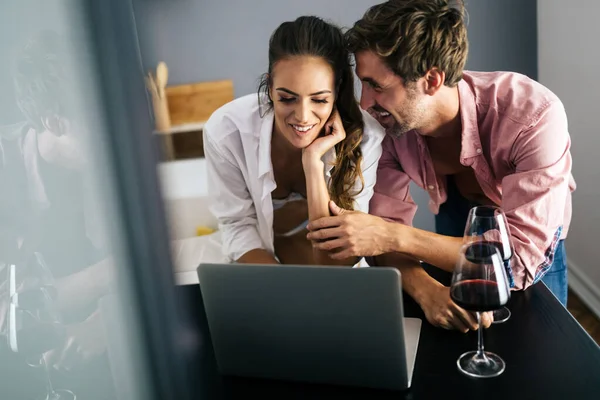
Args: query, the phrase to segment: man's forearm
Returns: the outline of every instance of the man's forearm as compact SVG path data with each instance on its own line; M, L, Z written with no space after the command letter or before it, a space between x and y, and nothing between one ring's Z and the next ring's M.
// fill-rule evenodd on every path
M452 237L437 234L401 224L389 222L390 233L394 239L393 244L389 251L402 253L416 259L427 263L449 272L453 271L459 256L459 252L463 242L463 238Z
M84 307L110 292L110 286L114 284L115 272L114 260L112 256L106 258L101 261L82 270L72 274L56 280L55 285L58 294L56 301L57 307L64 312L68 312Z
M427 289L434 285L442 285L434 279L423 269L418 261L399 253L388 253L376 257L376 262L377 266L384 266L396 268L401 272L402 289L414 299L420 305L427 295Z
M392 266L400 270L403 290L417 302L422 309L427 319L431 324L448 329L456 329L463 332L478 329L478 323L473 314L461 308L453 302L450 296L450 289L437 281L426 272L417 261L399 253L387 253L376 258L377 266ZM483 314L484 327L488 327L492 320L488 312Z

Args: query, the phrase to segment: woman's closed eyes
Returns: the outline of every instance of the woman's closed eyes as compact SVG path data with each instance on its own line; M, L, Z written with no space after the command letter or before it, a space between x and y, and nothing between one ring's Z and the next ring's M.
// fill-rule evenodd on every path
M295 101L297 99L294 97L284 97L280 96L279 101L285 103L290 103ZM325 99L311 99L314 103L325 104L327 104L329 100Z

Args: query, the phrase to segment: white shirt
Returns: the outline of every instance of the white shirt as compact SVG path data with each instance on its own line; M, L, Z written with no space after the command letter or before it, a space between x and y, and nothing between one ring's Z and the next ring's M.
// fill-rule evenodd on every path
M273 208L271 193L276 187L271 160L271 144L274 116L272 110L261 117L257 93L241 97L223 106L212 114L203 129L204 150L207 163L210 203L210 210L217 219L222 238L223 253L233 262L252 249L265 249L274 255ZM363 156L362 169L364 180L364 189L355 199L355 209L367 213L375 184L377 165L382 152L381 145L385 132L376 120L363 110L364 129L361 147ZM335 150L332 149L322 157L325 165L324 173L328 186L331 178L331 161L335 160ZM354 187L360 189L361 184L359 179ZM266 104L261 108L266 111Z

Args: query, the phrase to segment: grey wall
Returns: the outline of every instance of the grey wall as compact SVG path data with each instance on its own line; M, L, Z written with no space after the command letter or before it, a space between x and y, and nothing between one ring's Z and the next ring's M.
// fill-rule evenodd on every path
M151 68L161 59L168 63L170 72L170 83L176 84L201 80L233 79L236 97L256 91L259 76L266 71L268 43L269 37L279 24L286 20L292 20L301 15L312 14L327 18L342 26L349 26L362 15L369 6L375 3L371 0L304 0L300 1L280 0L179 0L168 2L157 0L137 0L136 11L144 64Z
M467 69L486 71L513 71L525 74L532 78L537 80L537 7L536 0L465 0L469 18L468 30L470 49L469 57L467 63Z
M598 268L598 237L600 237L600 192L598 168L598 155L600 151L600 138L598 124L598 115L599 109L597 97L600 90L600 81L596 78L600 65L600 53L597 39L600 35L600 26L596 18L600 11L600 3L587 0L572 0L566 8L561 1L539 1L539 80L559 96L566 108L572 144L573 175L578 187L573 196L573 217L567 241L567 251L569 263L569 283L574 291L600 316L600 268Z
M136 12L143 62L147 69L154 68L159 60L164 60L169 66L170 75L169 84L222 79L233 79L236 97L256 91L259 76L266 71L268 41L271 33L281 22L293 19L304 14L313 14L329 19L343 27L350 27L370 6L378 3L372 0L176 0L172 1L156 0L135 0ZM536 0L471 0L466 3L469 14L469 27L470 53L466 68L478 70L511 70L521 72L535 78L537 74L536 38ZM415 225L424 229L434 230L433 218L427 208L427 194L416 187L412 194L420 206Z

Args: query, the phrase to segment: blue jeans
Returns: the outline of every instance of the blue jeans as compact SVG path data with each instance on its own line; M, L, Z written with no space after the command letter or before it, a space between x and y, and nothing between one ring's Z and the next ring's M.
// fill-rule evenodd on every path
M560 240L556 248L552 265L548 271L541 280L565 307L567 306L568 288L567 259L564 240Z
M463 237L469 210L479 204L470 201L463 197L458 190L452 177L448 175L447 180L448 200L440 206L439 212L435 217L435 221L436 233L448 236L457 237ZM556 248L552 264L541 280L562 304L566 307L567 301L568 280L566 264L567 260L564 240L560 240Z

